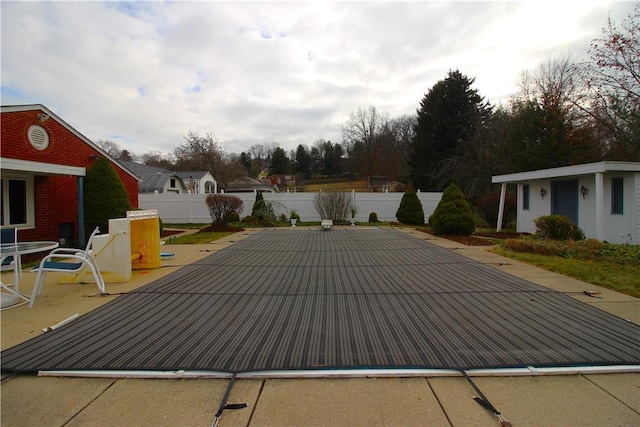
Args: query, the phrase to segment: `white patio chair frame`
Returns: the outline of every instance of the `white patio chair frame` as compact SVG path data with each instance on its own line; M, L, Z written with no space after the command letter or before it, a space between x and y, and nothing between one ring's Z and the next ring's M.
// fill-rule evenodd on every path
M98 266L91 253L91 249L94 236L100 232L97 226L88 240L85 250L68 248L59 248L55 249L42 259L37 270L38 271L29 304L29 308L33 307L36 296L41 294L43 285L48 272L78 273L85 267L89 268L96 282L100 294L106 294L106 287ZM53 259L62 259L66 261L56 261Z
M14 276L14 281L21 279L22 272L21 257L12 254L2 257L0 260L0 271L14 271L14 274L18 276L17 280ZM11 230L13 233L13 241L8 240L4 241L4 240L0 243L18 243L18 237L17 228L11 228L7 229L2 229L6 236L7 231ZM8 284L3 284L6 286L14 286L13 282ZM7 263L4 262L8 259L11 261Z

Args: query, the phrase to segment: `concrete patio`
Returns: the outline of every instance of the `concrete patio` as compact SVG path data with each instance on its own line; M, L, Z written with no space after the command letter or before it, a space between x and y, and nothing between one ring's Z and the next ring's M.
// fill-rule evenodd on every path
M476 393L462 377L425 377L389 378L237 379L227 402L248 404L245 409L225 410L219 425L488 425L498 425L497 418L472 400ZM227 387L228 379L157 379L36 377L31 375L5 375L2 382L1 417L3 425L61 425L211 425ZM474 377L474 381L496 408L515 425L640 425L640 373L597 374L584 373L562 376ZM407 229L403 230L433 243L538 284L563 292L600 309L640 325L640 305L637 299L500 257L481 248L465 246ZM95 292L94 285L47 285L31 311L24 306L2 311L2 350L42 333L43 329L75 314L87 313L116 296L84 297ZM123 293L140 287L257 231L250 230L207 245L174 245L164 247L176 253L175 259L164 261L161 269L137 272L129 283L107 285L108 293ZM25 273L21 290L29 292L35 273ZM584 294L584 290L598 290L602 298L593 298ZM48 281L56 281L53 273Z

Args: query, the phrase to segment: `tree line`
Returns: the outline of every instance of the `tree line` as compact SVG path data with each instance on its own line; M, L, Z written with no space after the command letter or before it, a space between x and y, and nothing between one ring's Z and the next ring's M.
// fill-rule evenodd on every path
M212 134L202 136L192 131L188 132L183 143L168 156L149 152L136 159L146 164L164 167L173 170L209 170L222 185L242 175L256 176L265 169L271 174L295 174L302 179L351 173L365 177L380 176L410 184L423 191L443 191L452 181L471 199L493 192L490 176L605 160L640 161L640 3L636 3L633 11L619 24L608 19L600 38L591 41L587 61L577 62L567 55L550 59L535 70L522 73L518 90L505 105L493 106L473 86L475 79L455 69L431 87L420 101L416 114L392 117L372 105L352 112L342 125L340 144L318 138L310 148L302 143L288 153L275 142L255 145L240 154L224 153L219 142ZM110 141L98 141L114 157L132 161L135 156Z

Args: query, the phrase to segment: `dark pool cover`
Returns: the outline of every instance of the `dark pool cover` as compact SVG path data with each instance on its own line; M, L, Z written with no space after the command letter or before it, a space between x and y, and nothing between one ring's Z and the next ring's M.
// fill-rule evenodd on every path
M262 231L113 301L55 331L41 335L1 353L3 371L74 370L199 370L235 372L280 369L370 368L438 368L461 369L507 367L640 364L640 326L601 311L565 295L515 277L428 242L399 231L390 229L368 229L334 228L328 231L301 228Z

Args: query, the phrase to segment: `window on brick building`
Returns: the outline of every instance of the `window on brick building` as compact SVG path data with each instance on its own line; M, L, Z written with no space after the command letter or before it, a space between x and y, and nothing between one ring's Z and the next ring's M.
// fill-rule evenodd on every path
M34 202L33 179L30 177L2 177L0 186L1 198L1 217L0 221L2 226L33 226L34 222Z

